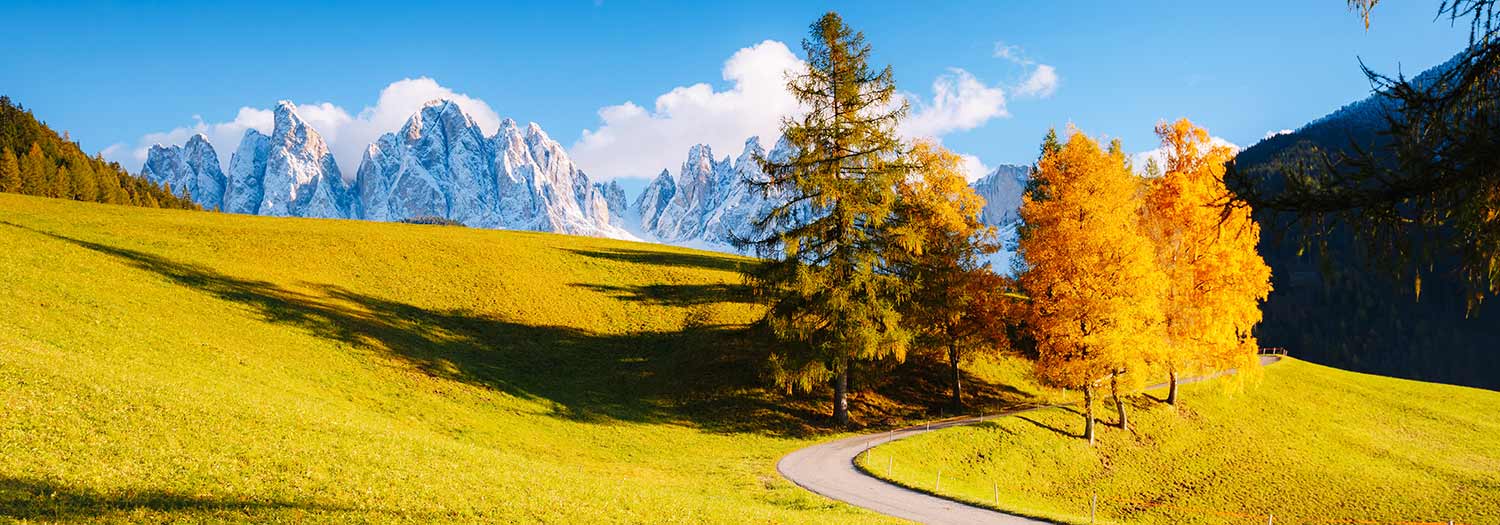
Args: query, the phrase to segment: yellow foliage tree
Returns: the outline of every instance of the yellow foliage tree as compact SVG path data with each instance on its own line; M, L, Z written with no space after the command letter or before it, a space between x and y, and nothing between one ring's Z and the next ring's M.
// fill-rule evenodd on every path
M1059 146L1050 132L1033 180L1024 196L1020 212L1022 223L1018 254L1022 261L1021 287L1031 299L1026 323L1037 346L1039 378L1054 385L1083 390L1085 398L1085 438L1093 444L1095 422L1093 404L1096 390L1106 378L1116 381L1124 374L1141 367L1146 350L1160 343L1161 301L1165 284L1155 260L1152 244L1139 229L1140 183L1130 171L1117 140L1107 152L1085 134L1074 132ZM1124 412L1117 396L1117 408Z
M931 141L918 141L908 156L918 171L897 183L897 197L895 239L903 252L892 261L897 273L906 279L911 293L903 307L903 319L915 328L919 347L945 352L951 373L951 396L954 407L963 407L960 363L976 352L997 352L1009 347L1006 329L1016 300L1003 295L1013 287L1010 281L993 273L981 257L999 250L995 229L979 221L984 202L970 187L961 172L962 158Z
M1271 292L1270 269L1256 251L1260 233L1248 207L1227 208L1222 205L1228 194L1223 181L1225 165L1235 154L1229 147L1211 144L1208 132L1184 118L1172 123L1160 122L1155 129L1166 150L1166 166L1161 176L1150 181L1142 223L1154 242L1158 263L1168 283L1163 301L1166 343L1151 359L1166 366L1171 384L1167 401L1175 405L1178 398L1177 381L1182 373L1257 366L1256 343L1250 329L1261 320L1260 304Z

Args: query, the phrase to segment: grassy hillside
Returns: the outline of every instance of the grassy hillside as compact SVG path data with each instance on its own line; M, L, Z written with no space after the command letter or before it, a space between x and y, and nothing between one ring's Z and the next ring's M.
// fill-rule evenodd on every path
M1108 523L1229 523L1264 524L1273 512L1277 523L1373 523L1418 522L1500 523L1500 392L1350 373L1293 359L1265 368L1262 376L1244 381L1224 379L1184 387L1185 403L1180 415L1153 399L1139 398L1133 404L1131 434L1110 426L1101 430L1097 451L1075 436L1082 431L1081 417L1071 408L1045 409L976 426L949 429L877 447L860 461L868 471L903 484L932 492L942 469L941 494L992 507L998 490L1001 509L1072 523L1088 523L1090 495L1098 494L1099 520ZM1102 407L1106 424L1116 424L1111 407Z
M727 328L753 320L756 308L738 300L738 258L640 244L554 235L431 226L266 218L115 207L0 194L0 393L0 516L25 520L473 521L564 522L878 522L881 518L798 490L773 472L775 458L820 437L800 422L811 415L811 401L785 407L756 385L757 355Z
M882 517L804 492L774 473L777 457L830 436L821 425L826 397L787 398L766 391L758 376L765 350L741 333L760 311L746 300L736 268L748 259L653 245L547 234L418 225L257 217L119 207L0 194L0 380L0 521L174 521L810 523L882 523ZM877 427L924 418L945 400L942 385L908 381L853 398L857 418ZM1046 392L1025 380L1025 362L1001 359L968 367L977 400L991 405L1024 402ZM942 366L917 359L907 366L930 367L935 382L944 377Z

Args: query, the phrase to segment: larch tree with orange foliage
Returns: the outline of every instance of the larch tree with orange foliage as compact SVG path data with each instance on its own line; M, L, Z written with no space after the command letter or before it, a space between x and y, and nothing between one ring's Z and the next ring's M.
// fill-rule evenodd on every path
M1163 301L1166 343L1151 358L1168 369L1170 384L1167 403L1175 405L1178 399L1178 377L1186 373L1257 365L1256 343L1250 329L1261 320L1260 304L1271 291L1270 270L1256 250L1260 233L1248 207L1224 207L1228 194L1223 181L1225 165L1235 154L1226 146L1211 144L1208 132L1184 118L1173 123L1160 122L1155 129L1166 151L1166 161L1162 175L1151 180L1142 217L1144 228L1155 244L1157 261L1168 283Z
M1038 377L1053 385L1084 391L1085 438L1094 443L1094 397L1103 380L1134 379L1141 374L1125 374L1141 368L1147 348L1161 343L1161 301L1165 284L1156 262L1152 242L1139 230L1139 180L1131 173L1117 140L1105 152L1094 139L1074 131L1063 145L1058 144L1050 131L1033 179L1023 197L1018 255L1021 260L1020 286L1031 299L1026 317L1027 327L1036 344Z
M979 221L984 202L970 187L961 172L962 158L930 141L918 141L909 156L918 171L897 183L895 242L902 248L893 265L911 290L903 309L903 317L916 331L918 347L945 352L951 374L951 402L956 408L964 406L960 364L976 352L997 352L1008 347L1007 328L1016 300L1004 294L1013 291L1013 282L992 272L982 257L1000 249L994 228Z

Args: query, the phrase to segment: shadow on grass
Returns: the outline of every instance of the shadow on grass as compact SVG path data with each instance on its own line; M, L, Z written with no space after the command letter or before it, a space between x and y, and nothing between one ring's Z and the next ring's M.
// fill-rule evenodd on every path
M157 255L0 222L104 254L183 286L248 307L269 322L296 327L319 337L393 357L436 377L465 382L550 404L554 416L579 421L619 420L690 425L712 432L799 435L824 431L809 424L821 420L806 404L785 404L762 388L757 372L766 360L765 344L756 344L746 327L705 325L667 333L599 334L571 327L530 325L468 311L428 309L327 284L301 283L295 290L272 282L231 277L203 266L179 262ZM678 291L662 285L646 293L667 305L717 301L723 291L694 285ZM687 255L681 261L718 263L716 257Z
M753 263L749 260L728 255L717 255L693 253L682 253L648 250L640 250L625 248L609 248L596 250L574 249L565 250L572 253L589 257L632 263L656 266L672 266L738 272L744 267Z
M618 299L634 301L654 305L677 306L691 306L716 303L754 303L751 291L747 286L726 284L705 284L671 285L661 284L638 286L618 286L582 283L575 283L571 285L605 294Z
M127 491L121 494L106 494L91 489L68 486L44 480L12 477L0 477L0 517L24 521L70 521L102 519L117 513L128 513L140 511L200 513L218 517L244 519L262 515L267 512L286 511L318 513L355 512L363 513L380 512L369 509L329 506L306 502L274 500L270 501L183 494L151 489Z
M1036 419L1023 415L1016 415L1016 419L1029 423L1040 428L1054 432L1067 437L1078 438L1082 438L1085 436L1081 433L1074 433L1070 431L1044 423Z

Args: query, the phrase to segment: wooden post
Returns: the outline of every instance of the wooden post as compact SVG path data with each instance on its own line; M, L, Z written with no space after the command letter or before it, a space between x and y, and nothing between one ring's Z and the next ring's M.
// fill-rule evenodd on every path
M996 482L992 481L992 486L994 494L994 504L998 509L999 503L998 486Z
M1268 517L1268 525L1274 525L1274 513L1270 513Z
M893 477L893 456L888 458L888 478Z
M1093 494L1091 498L1090 517L1090 524L1093 525L1095 522L1096 516L1097 498L1097 494Z
M941 485L941 469L938 469L934 492L939 492Z

